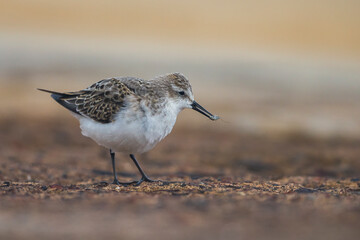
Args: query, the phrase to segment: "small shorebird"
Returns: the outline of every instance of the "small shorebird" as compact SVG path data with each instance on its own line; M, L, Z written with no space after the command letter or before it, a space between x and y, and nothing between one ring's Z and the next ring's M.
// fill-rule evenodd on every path
M179 73L173 73L161 76L149 81L132 77L111 78L102 80L83 90L72 92L61 93L43 89L37 89L46 92L51 93L51 97L61 105L69 110L79 120L83 135L89 137L99 144L109 149L111 158L114 178L113 184L122 185L134 184L139 185L144 181L153 182L144 172L133 154L138 153L143 153L149 151L166 136L170 133L176 121L177 116L182 109L190 108L195 110L212 120L216 120L220 117L211 114L194 100L192 89L190 84L186 77ZM115 166L115 152L121 152L128 153L141 174L142 178L138 181L124 183L118 181Z

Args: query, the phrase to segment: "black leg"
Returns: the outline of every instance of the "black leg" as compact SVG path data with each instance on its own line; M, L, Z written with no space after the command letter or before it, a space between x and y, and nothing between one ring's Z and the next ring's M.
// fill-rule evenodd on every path
M119 186L119 180L118 182L115 166L115 154L110 148L110 154L112 163L113 173L114 179L113 184L118 184Z
M146 182L155 182L155 180L150 179L144 172L140 166L138 162L133 154L130 154L130 158L131 158L138 169L142 176L142 178L134 185L138 185L137 186L141 184L141 183L145 181Z
M118 181L115 167L115 152L113 152L110 148L110 154L112 162L113 174L114 177L113 184L120 185L121 185L128 186L126 185L137 183L137 181L127 182L120 182Z

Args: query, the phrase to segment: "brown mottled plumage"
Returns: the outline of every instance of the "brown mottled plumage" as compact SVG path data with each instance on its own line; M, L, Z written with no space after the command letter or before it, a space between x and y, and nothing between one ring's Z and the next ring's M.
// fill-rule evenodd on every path
M83 90L75 92L58 93L56 92L45 90L46 91L52 93L55 100L65 107L72 111L76 113L90 118L98 122L105 123L113 122L115 114L119 112L120 108L124 106L124 101L125 97L132 94L134 95L134 89L127 87L120 79L112 78L110 79L105 79L98 82Z
M79 91L70 93L69 97L63 97L62 100L70 104L75 104L77 112L94 120L99 122L106 123L112 122L116 113L119 112L120 108L124 106L124 98L129 95L134 93L127 86L116 79L112 78L99 81L88 88L84 90Z

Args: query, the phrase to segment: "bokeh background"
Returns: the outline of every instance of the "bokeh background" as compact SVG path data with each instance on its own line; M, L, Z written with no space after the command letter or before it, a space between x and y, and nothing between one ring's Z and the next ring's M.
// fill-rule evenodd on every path
M110 179L111 175L106 151L81 135L76 120L46 94L35 89L42 88L60 91L80 90L104 78L119 76L132 76L148 79L170 72L181 72L191 80L196 100L213 113L221 116L222 120L213 123L189 109L181 113L173 133L152 152L142 157L151 174L159 177L187 175L244 177L248 181L261 178L265 181L295 176L289 183L300 181L300 177L350 178L357 182L360 174L359 152L360 130L360 0L320 0L314 1L276 0L212 1L115 0L95 1L0 0L0 137L2 165L1 181L32 181L47 185L56 183L69 184L91 178L93 182ZM6 200L1 202L6 213L0 215L1 234L8 239L12 236L49 237L58 225L66 232L90 239L101 236L157 239L162 236L180 239L184 228L188 233L187 237L197 239L205 235L209 239L243 236L248 238L329 239L344 236L350 238L360 233L352 225L359 220L360 206L352 203L355 197L342 202L337 198L330 203L324 198L306 198L306 205L270 204L262 199L254 202L232 199L212 201L208 199L190 203L176 200L179 205L178 219L171 218L175 205L168 202L174 200L153 198L145 207L141 207L148 197L141 195L136 203L127 199L124 203L132 207L125 211L113 203L101 202L107 206L103 214L98 213L98 202L60 202L45 203L45 210L41 210L42 202L32 201L30 206L20 200L12 205ZM123 162L119 164L122 177L129 177L126 173L136 173L130 163ZM107 229L99 235L94 224L87 216L101 216L97 226ZM119 233L108 227L113 222L120 223L124 231ZM214 214L207 207L216 208L219 203L227 205ZM165 206L162 213L154 213L160 204ZM204 203L210 215L193 209L204 209ZM25 225L21 232L17 227L19 220ZM164 234L166 228L175 230L174 234ZM162 224L151 226L152 217ZM79 229L75 227L77 220L83 223ZM137 218L138 214L147 214L144 219ZM51 219L45 226L41 219ZM125 216L132 221L121 220L121 215ZM284 233L281 224L289 229ZM215 231L215 226L221 226L219 231ZM58 218L50 217L59 212ZM229 213L236 214L229 220ZM172 219L166 223L160 219ZM336 215L337 221L329 220ZM280 224L274 225L273 218ZM132 225L140 226L141 231Z
M48 88L62 91L81 89L100 79L115 76L133 76L149 79L168 72L182 72L192 81L198 101L223 117L229 124L219 124L214 127L228 127L245 131L264 132L305 131L311 134L360 136L358 107L360 86L360 28L359 1L354 0L338 1L334 0L304 1L159 1L50 1L32 0L28 1L1 1L0 16L0 48L1 114L44 114L64 112L44 95L35 91L36 87ZM201 117L185 113L180 116L181 121L198 121Z

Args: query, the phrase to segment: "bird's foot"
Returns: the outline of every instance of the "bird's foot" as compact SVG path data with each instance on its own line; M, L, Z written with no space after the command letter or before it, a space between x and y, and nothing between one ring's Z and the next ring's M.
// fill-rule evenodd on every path
M116 179L113 179L115 180L111 183L113 184L121 186L126 186L124 187L131 185L131 184L135 184L139 182L137 181L125 182L121 182Z
M147 182L163 182L160 180L153 180L148 177L145 175L137 182L136 182L135 186L138 186L142 184L140 183Z
M180 184L182 186L186 186L186 183L182 181L171 181L155 180L151 179L145 175L146 176L144 176L137 182L136 183L134 186L138 186L142 184L144 182L156 182L160 183L160 186L163 186L171 184Z
M157 182L162 184L163 185L168 185L173 183L176 184L185 184L185 182L177 181L169 181L155 180L151 179L145 175L138 181L125 182L121 182L116 179L111 183L114 184L121 186L125 186L125 187L130 185L139 186L144 182Z

